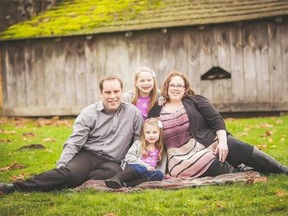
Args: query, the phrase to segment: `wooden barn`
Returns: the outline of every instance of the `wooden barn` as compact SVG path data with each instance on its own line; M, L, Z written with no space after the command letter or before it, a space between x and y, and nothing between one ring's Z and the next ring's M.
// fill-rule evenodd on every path
M177 70L187 74L196 92L209 98L220 112L263 112L288 111L288 0L165 0L128 0L108 1L78 0L68 1L27 21L13 26L0 34L2 93L1 91L2 116L32 116L77 115L82 108L100 99L97 84L99 79L106 74L117 74L123 78L126 90L132 89L135 69L139 66L148 66L156 72L159 86L170 71Z

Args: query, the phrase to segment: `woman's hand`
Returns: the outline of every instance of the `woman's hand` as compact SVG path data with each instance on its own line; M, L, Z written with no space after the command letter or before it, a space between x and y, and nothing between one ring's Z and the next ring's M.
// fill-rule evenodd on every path
M219 144L217 145L215 150L214 151L215 156L217 153L219 156L219 161L223 163L226 159L228 155L229 152L227 142L219 142Z
M216 155L217 153L219 156L219 161L223 163L226 159L228 155L229 151L227 143L227 135L225 130L220 130L216 132L218 140L219 141L218 144L215 149L213 153Z
M157 102L159 106L163 106L164 105L166 101L164 97L162 96L159 97Z

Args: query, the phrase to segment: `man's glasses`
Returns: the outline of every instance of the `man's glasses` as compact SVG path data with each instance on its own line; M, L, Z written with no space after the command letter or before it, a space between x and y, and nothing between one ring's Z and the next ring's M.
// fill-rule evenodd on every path
M181 88L185 88L185 85L179 84L175 85L177 84L169 84L170 89L171 88L175 88L180 89Z

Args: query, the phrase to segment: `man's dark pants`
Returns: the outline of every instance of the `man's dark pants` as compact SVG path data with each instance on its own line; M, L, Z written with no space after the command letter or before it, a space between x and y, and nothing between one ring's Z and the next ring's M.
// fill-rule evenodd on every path
M72 188L76 187L80 185L85 181L91 179L100 180L104 180L113 176L122 170L119 164L108 160L98 156L88 151L82 150L76 154L68 164L64 167L53 169L38 175L33 176L27 180L16 182L14 184L16 190L25 192L36 191L48 191L65 188Z

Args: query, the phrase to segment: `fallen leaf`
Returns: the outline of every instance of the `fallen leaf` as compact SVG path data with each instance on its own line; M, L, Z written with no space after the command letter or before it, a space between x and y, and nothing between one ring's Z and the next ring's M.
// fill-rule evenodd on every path
M26 145L19 148L18 150L29 149L46 149L44 148L46 147L41 144L29 144L31 145Z
M55 142L55 139L53 138L47 138L43 139L43 142Z
M8 118L6 117L1 117L0 120L0 124L4 124L8 122Z
M5 167L1 168L0 167L0 171L6 171L10 170L21 169L25 167L24 165L19 164L16 162L13 163Z
M277 192L276 190L276 195L280 197L287 195L286 194L286 192L282 190L278 190Z
M243 132L239 135L242 136L247 136L249 134L247 132Z
M18 181L24 180L25 178L24 174L22 173L17 176L15 175L10 178L13 182Z
M265 133L268 137L269 136L273 135L274 132L272 131L265 131Z
M223 205L220 203L216 203L217 208L223 208Z
M257 148L261 150L266 149L267 149L268 145L267 147L267 144L260 144L255 146L257 147Z
M14 125L18 127L20 127L24 125L27 121L27 119L23 118L15 118L14 121Z
M103 216L115 216L115 214L113 213L108 213Z
M12 140L10 139L0 139L0 142L12 142Z
M262 123L259 125L263 128L272 128L273 126L273 125L266 123Z
M1 129L0 132L0 134L16 134L16 131L10 131L3 129Z
M248 132L252 129L247 127L245 128L244 129L245 132Z
M37 125L40 127L48 125L51 125L52 123L53 122L49 119L39 118L37 120Z
M35 137L36 135L34 133L30 132L26 133L21 134L24 136Z
M60 117L59 116L55 116L51 118L54 122L55 121L60 120Z
M268 182L268 178L265 176L261 176L263 177L256 178L254 179L254 183L259 182Z

